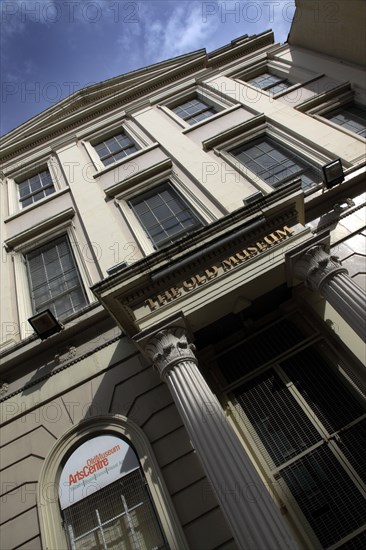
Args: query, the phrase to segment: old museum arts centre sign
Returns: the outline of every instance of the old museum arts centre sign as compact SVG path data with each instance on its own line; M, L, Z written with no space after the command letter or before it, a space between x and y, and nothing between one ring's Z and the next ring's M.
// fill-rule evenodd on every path
M75 452L68 459L62 471L59 484L59 494L61 509L65 509L140 467L138 460L132 448L125 441L118 437L111 435L103 435L92 438L77 448Z

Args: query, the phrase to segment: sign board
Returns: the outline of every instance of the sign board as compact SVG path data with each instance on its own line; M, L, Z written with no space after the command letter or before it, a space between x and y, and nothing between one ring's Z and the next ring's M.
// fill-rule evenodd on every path
M134 451L125 441L118 437L111 435L101 435L88 440L77 448L67 461L62 471L59 484L59 496L61 509L65 509L95 492L110 484L134 470L140 467L139 463Z

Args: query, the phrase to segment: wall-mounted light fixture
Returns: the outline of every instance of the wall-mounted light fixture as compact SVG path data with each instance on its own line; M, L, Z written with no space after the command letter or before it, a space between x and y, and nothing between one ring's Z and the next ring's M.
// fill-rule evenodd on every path
M56 319L51 310L47 309L47 310L41 312L28 319L28 321L32 327L39 337L43 340L54 334L58 333L64 328L62 324Z
M344 174L341 159L337 159L328 163L322 167L323 175L323 180L327 188L329 189L339 183L344 182Z

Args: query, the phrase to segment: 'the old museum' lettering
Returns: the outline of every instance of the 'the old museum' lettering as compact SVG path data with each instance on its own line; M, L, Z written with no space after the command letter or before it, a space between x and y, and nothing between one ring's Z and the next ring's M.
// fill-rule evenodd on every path
M245 262L257 255L270 248L293 234L293 230L287 226L284 227L273 232L254 244L237 252L231 256L223 260L220 264L211 266L198 274L186 279L178 286L172 287L153 297L146 300L145 305L149 307L151 312L166 304L176 299L186 292L193 290L198 287Z

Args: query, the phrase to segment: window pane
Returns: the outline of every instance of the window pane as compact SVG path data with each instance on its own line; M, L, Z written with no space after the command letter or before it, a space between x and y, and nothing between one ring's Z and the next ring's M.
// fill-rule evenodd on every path
M302 183L302 187L305 189L321 181L320 171L307 162L302 160L293 153L283 147L270 138L263 138L254 143L235 148L229 152L245 166L270 185L275 186L292 180L301 176ZM306 178L301 175L306 171Z
M174 113L183 119L191 125L196 123L202 120L210 117L218 111L214 106L210 105L202 100L197 98L195 98L178 106L172 109Z
M75 262L68 242L66 238L62 237L56 241L51 245L47 245L30 253L26 256L34 313L46 309L45 304L47 300L47 307L51 308L59 319L75 312L86 304L86 297L80 281ZM70 291L76 292L74 301L71 297Z
M323 116L335 123L361 136L362 137L366 137L366 110L359 107L355 105L349 105L331 112L324 115Z
M141 197L130 202L135 213L150 239L156 245L160 243L168 237L177 236L184 233L188 227L199 227L201 223L193 212L189 209L175 190L168 184L157 188L154 195L150 193L145 197ZM186 213L182 218L182 212Z
M130 138L129 136L124 133L120 133L98 144L94 145L94 147L100 158L105 166L110 165L117 161L122 159L126 156L131 154L136 151L137 151L137 147Z
M44 171L31 177L24 181L17 184L21 207L23 208L29 205L42 199L47 195L52 194L55 190L49 171Z

